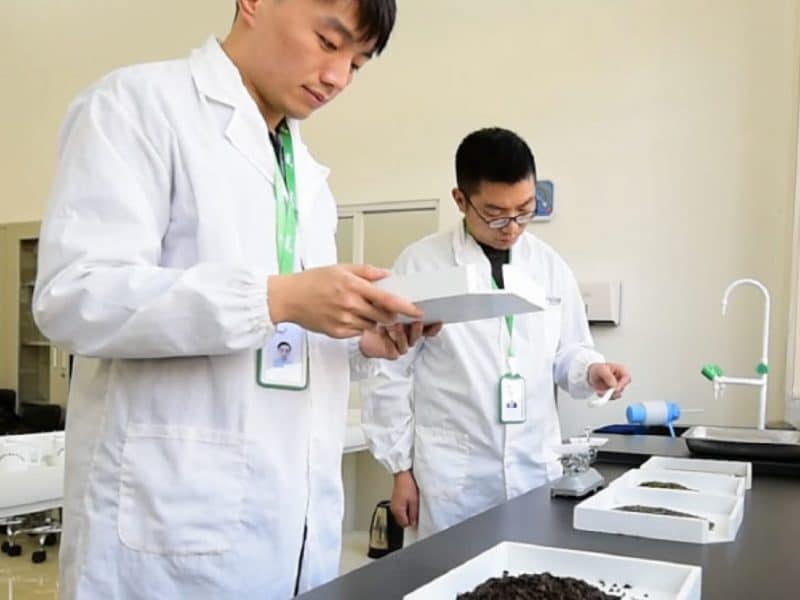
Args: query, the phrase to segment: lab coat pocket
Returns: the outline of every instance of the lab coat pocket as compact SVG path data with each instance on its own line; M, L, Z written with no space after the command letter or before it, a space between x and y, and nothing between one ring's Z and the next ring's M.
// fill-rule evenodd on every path
M448 500L459 500L468 465L469 451L467 434L439 427L416 425L413 472L420 489L430 497L437 497Z
M121 542L133 550L164 555L188 555L222 553L230 548L243 503L245 472L245 444L243 436L222 431L176 426L133 424L128 427L121 466L118 529Z

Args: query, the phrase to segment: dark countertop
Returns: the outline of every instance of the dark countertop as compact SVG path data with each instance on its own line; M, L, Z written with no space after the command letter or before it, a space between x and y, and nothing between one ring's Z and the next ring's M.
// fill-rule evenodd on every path
M754 599L763 600L796 599L800 594L800 479L757 474L746 497L744 518L735 540L729 543L701 544L672 542L575 530L572 526L572 510L577 501L565 498L550 499L549 486L539 488L339 578L302 596L303 600L401 600L403 596L503 540L601 552L702 566L703 600ZM617 439L631 436L608 436L607 452L611 458L628 455L629 460L640 461L653 454L681 456L679 440L664 439ZM609 482L622 474L630 465L608 464L602 454L596 467Z

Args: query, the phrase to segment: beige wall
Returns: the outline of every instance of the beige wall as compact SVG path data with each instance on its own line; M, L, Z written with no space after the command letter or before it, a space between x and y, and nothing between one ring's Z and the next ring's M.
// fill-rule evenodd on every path
M233 15L234 0L197 1L193 0L49 0L45 1L3 0L0 4L0 85L3 93L0 114L0 179L3 183L0 199L0 222L35 220L41 218L50 185L55 162L57 135L68 104L78 92L112 69L127 64L183 56L191 48L199 45L212 33L225 34Z
M698 375L703 362L718 362L733 374L750 374L760 355L761 303L751 289L737 291L724 321L719 312L724 286L737 277L752 276L761 279L773 293L769 419L782 417L798 99L798 1L600 1L510 0L498 2L402 2L398 30L386 54L364 70L346 96L308 123L306 134L317 154L333 168L332 180L340 202L364 202L448 196L453 179L452 155L460 138L471 129L496 123L515 129L529 140L538 158L539 176L556 181L556 214L552 222L534 226L532 230L557 248L582 280L620 279L623 283L622 326L595 331L597 344L609 357L629 364L635 376L629 400L670 400L707 410L692 418L708 422L755 424L756 396L752 391L729 390L723 402L713 402L710 385ZM606 414L573 407L564 414L572 429L585 422L619 420L623 406L612 407ZM445 201L441 225L452 225L457 215Z
M725 403L714 403L698 371L701 363L714 360L736 374L749 373L759 356L760 306L748 289L735 297L726 321L719 316L720 295L728 281L745 275L760 278L773 293L771 419L782 415L798 97L798 0L571 0L504 0L488 2L401 0L399 26L386 54L360 73L354 86L305 126L312 151L333 168L332 183L341 203L443 198L442 227L454 224L457 215L446 200L452 183L452 154L460 138L472 128L500 123L526 136L537 154L540 176L556 181L556 214L553 221L533 229L560 251L580 278L623 280L623 325L596 333L598 345L612 358L629 363L635 375L630 400L669 399L708 410L701 420L711 422L754 423L754 394L731 392ZM0 4L0 71L4 88L0 146L0 222L40 218L52 171L57 127L71 96L114 65L182 55L212 32L225 33L233 2L82 0L39 2L8 0Z

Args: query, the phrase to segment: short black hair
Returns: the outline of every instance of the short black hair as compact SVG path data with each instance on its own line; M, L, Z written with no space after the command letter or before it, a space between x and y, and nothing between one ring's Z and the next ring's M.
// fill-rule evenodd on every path
M528 145L520 136L509 130L497 127L479 129L471 133L464 138L457 149L455 162L457 186L464 193L468 195L476 192L483 181L513 184L532 176L536 182L536 169L534 156Z
M362 32L361 41L375 40L374 54L380 55L387 45L395 23L397 10L395 0L357 0L359 4L358 19L358 29Z
M280 347L285 346L288 347L291 351L291 344L288 342L286 341L282 341L278 343L277 348L282 348Z
M360 41L368 41L374 38L376 42L372 53L379 55L385 49L394 26L397 12L395 0L355 0L359 3L357 27L362 33ZM234 22L239 13L239 5L236 1Z

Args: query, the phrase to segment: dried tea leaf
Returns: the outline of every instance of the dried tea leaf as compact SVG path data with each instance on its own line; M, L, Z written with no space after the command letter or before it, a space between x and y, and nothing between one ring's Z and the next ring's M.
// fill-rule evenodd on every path
M697 492L696 490L675 482L651 481L647 481L639 484L639 487L644 487L662 489L666 489Z
M510 576L504 570L504 576L496 578L491 578L476 587L473 591L459 594L456 600L537 600L549 600L555 598L568 598L576 600L618 600L622 596L608 594L583 580L569 577L557 577L547 572L538 574L521 574L517 576Z
M665 508L640 505L628 505L616 507L614 510L629 512L643 513L690 518L707 521L710 532L714 530L715 523L707 518L692 514Z

